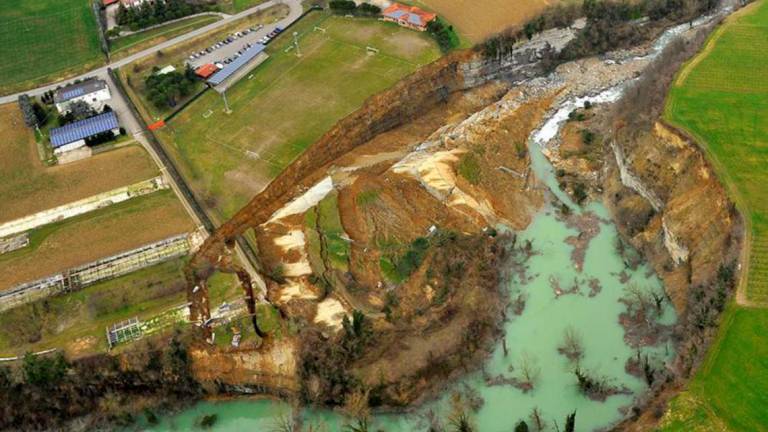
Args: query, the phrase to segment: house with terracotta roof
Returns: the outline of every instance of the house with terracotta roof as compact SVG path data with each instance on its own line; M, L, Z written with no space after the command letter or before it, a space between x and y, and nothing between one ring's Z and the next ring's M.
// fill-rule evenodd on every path
M397 23L401 26L420 31L425 31L429 22L433 21L437 18L437 14L428 12L414 6L409 6L397 3L393 3L383 11L382 14L384 20Z

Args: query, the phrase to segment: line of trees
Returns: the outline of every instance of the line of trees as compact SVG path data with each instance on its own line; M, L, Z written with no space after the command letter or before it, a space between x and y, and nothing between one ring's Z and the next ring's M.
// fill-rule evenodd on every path
M161 23L193 14L211 10L209 6L196 3L190 3L183 0L157 0L152 2L147 1L138 6L132 7L125 7L121 2L116 17L116 21L118 25L127 27L134 31Z
M381 10L378 6L364 2L357 6L354 1L348 0L333 0L329 2L329 7L333 13L344 15L348 15L367 16L371 17L380 15Z
M567 28L580 18L586 18L587 22L586 27L580 31L576 39L563 49L559 59L550 65L555 67L558 61L567 61L582 57L638 44L654 36L659 27L653 23L669 23L689 21L716 8L719 0L585 0L581 3L561 4L551 7L519 28L511 29L501 34L491 37L479 46L486 56L493 57L511 51L514 45L525 38L530 39L537 33L554 28ZM641 20L646 16L651 25Z
M27 95L23 94L18 97L19 107L22 113L25 125L31 128L37 127L40 123L43 116L42 108Z

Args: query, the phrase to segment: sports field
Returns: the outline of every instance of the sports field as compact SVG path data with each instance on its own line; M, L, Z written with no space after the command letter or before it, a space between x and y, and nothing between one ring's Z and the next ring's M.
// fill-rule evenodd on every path
M358 108L366 98L387 88L420 66L439 57L439 49L427 35L401 28L393 24L366 19L351 19L313 12L290 30L299 33L301 57L297 58L294 52L283 52L291 42L290 36L278 38L268 49L271 57L254 71L250 79L245 79L228 91L227 98L233 112L226 115L221 97L212 91L196 101L156 134L176 158L195 190L216 216L222 219L232 215L305 149L341 118ZM368 54L366 46L378 48L379 54ZM314 30L316 26L326 31Z
M41 227L30 232L30 245L22 249L0 255L0 291L22 283L49 276L75 266L84 264L176 235L192 231L195 227L188 215L172 191L164 190L66 220Z
M159 170L145 151L140 146L129 146L100 154L90 158L70 164L48 167L40 161L33 131L24 126L18 105L13 103L0 106L0 223L21 217L152 178L159 175Z
M526 22L540 13L547 6L555 3L559 0L420 0L415 3L436 12L454 26L462 37L473 43L478 43L492 35L500 32L509 27L522 25Z
M278 4L262 11L247 16L225 26L188 40L161 51L151 56L147 56L119 69L118 74L125 85L127 91L141 113L150 124L169 114L173 109L167 107L162 110L147 102L144 82L154 67L162 68L171 64L179 71L183 71L185 67L185 62L190 54L209 47L234 32L255 25L276 22L289 14L289 8L283 4ZM198 83L195 93L203 88L203 83ZM180 105L186 101L179 100Z
M0 94L6 94L49 81L89 69L104 62L104 57L101 51L96 20L87 0L3 0L0 9L0 56L3 60L0 64Z
M719 174L748 221L748 237L746 245L751 251L745 287L740 287L740 293L735 304L730 305L724 316L718 339L712 343L708 357L686 390L673 401L662 422L662 430L679 431L718 430L749 431L768 431L768 274L768 169L766 163L768 152L768 55L768 3L763 0L742 10L727 20L713 35L703 51L681 71L669 95L666 118L696 136L713 161Z

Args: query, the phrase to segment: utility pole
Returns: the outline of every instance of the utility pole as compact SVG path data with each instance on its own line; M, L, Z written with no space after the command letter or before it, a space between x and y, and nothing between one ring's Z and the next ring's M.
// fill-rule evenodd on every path
M298 40L298 32L293 32L294 42L295 47L296 51L296 55L297 57L301 57L301 55Z

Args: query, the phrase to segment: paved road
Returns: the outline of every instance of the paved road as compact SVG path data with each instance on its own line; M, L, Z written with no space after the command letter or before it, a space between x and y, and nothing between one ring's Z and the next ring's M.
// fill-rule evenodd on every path
M256 33L259 39L277 27L285 28L289 24L299 18L303 11L300 0L271 0L246 10L164 42L129 56L88 72L72 78L21 92L0 97L0 104L15 102L20 94L27 94L31 96L36 96L72 81L96 75L103 77L109 67L113 69L124 66L144 57L154 54L158 51L169 48L177 44L204 34L208 32L228 25L237 20L279 4L286 4L290 9L288 16L278 22L267 25Z

